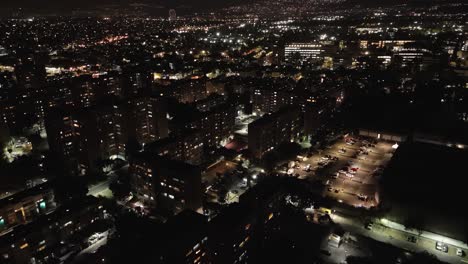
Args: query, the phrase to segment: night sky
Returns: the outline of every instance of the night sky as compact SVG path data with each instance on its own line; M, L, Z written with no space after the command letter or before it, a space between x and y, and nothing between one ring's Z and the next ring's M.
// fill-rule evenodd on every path
M168 7L184 5L192 5L196 3L197 6L201 5L206 6L219 6L229 4L236 2L240 2L240 0L173 0L141 0L137 1L133 0L82 0L78 1L66 0L20 0L16 1L8 0L6 2L1 4L5 7L46 7L46 4L49 8L64 7L78 7L93 6L107 4L113 4L126 5L130 3L146 3L151 4L168 6Z

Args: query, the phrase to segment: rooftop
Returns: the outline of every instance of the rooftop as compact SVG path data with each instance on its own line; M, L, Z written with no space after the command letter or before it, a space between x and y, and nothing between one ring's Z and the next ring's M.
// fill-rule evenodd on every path
M463 239L460 235L465 234L468 229L468 217L463 215L460 210L466 207L466 186L461 183L466 167L465 163L468 159L468 151L444 146L421 143L405 143L398 148L383 175L381 185L384 201L390 201L391 209L389 216L392 220L402 223L409 221L433 232L459 239ZM455 227L463 228L463 230L456 229ZM464 227L461 223L465 223Z

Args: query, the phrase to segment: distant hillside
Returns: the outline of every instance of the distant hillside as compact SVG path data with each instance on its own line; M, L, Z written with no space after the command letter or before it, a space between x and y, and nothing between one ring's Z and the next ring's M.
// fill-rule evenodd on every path
M264 0L77 0L79 1L71 0L1 0L2 4L2 8L0 8L0 13L9 13L11 8L23 8L25 13L29 11L44 13L66 14L66 11L77 8L89 8L87 9L97 8L109 5L127 7L133 4L143 4L152 7L162 7L168 9L173 8L178 9L184 13L215 10L233 5L246 4L250 4L256 1L266 1ZM363 7L373 7L399 5L405 4L423 6L430 6L439 3L445 3L454 2L463 3L465 0L346 0L346 2L337 4L334 8L346 8L358 6ZM300 3L308 0L294 0Z
M39 1L35 0L8 0L4 3L2 3L2 7L9 8L13 7L18 8L43 8L48 9L83 7L95 7L105 5L119 5L126 6L133 3L142 3L152 5L162 5L170 8L174 8L182 6L187 7L200 8L223 7L244 2L252 2L252 0L180 0L82 0L78 1L66 0L43 0Z

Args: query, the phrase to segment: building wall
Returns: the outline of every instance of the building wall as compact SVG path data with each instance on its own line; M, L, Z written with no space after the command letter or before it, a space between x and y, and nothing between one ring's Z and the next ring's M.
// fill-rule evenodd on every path
M286 107L272 114L266 115L250 124L248 128L248 139L249 149L255 158L259 159L263 157L264 154L280 145L281 143L294 141L299 138L301 132L303 127L300 115L300 109L293 107Z

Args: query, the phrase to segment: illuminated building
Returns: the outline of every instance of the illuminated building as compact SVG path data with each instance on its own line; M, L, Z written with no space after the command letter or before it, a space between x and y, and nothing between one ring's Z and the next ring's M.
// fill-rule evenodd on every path
M99 84L97 78L93 78L89 75L85 75L73 79L73 84L72 93L74 105L77 108L85 108L90 107L96 104L98 100L97 92Z
M162 157L155 157L151 153L143 152L134 155L131 159L130 171L132 180L132 190L138 199L147 205L152 207L156 206L160 209L167 210L175 214L187 209L195 211L201 208L202 191L201 178L201 172L198 167L179 161L172 160Z
M122 73L121 79L122 79L123 96L127 98L132 98L136 96L146 96L151 93L152 83L152 74L148 71L144 69L124 69Z
M193 130L189 130L177 135L170 135L169 137L156 141L145 146L145 150L155 155L165 156L171 159L182 161L186 162L190 164L197 165L201 164L203 160L203 143L204 137L201 131Z
M208 224L204 216L189 210L185 210L179 214L169 219L164 225L164 229L160 235L157 246L157 258L159 263L170 264L174 263L189 264L208 264L212 263L208 243L207 230Z
M0 125L2 125L10 130L17 130L21 129L17 126L16 109L15 104L9 101L3 101L1 102L0 103Z
M145 144L167 137L168 135L167 107L164 98L144 96L134 98L129 101L129 117L127 121L129 129L128 133L130 138L134 138L141 144Z
M88 151L90 146L87 140L88 135L84 129L83 123L78 114L66 111L55 109L47 112L45 120L45 124L50 151L55 154L66 170L71 174L81 174L78 170L79 165L85 169L89 167L93 160L97 158L97 148L91 148L95 151ZM88 156L85 154L94 154L91 156L83 160L83 157Z
M200 100L195 103L195 107L201 112L206 112L217 106L222 104L225 103L226 99L224 96L220 95L215 93L216 94L211 94L210 96L205 99Z
M63 205L57 208L53 212L49 210L47 214L40 215L32 222L18 226L5 233L0 236L0 263L44 263L53 259L58 259L62 256L58 254L67 244L62 242L69 240L73 236L81 235L80 231L84 230L95 222L104 218L104 210L96 198L89 196L78 201L74 201L69 204ZM69 253L78 252L79 247L69 247L65 253Z
M0 200L0 233L15 226L28 223L34 220L41 215L47 214L55 209L56 205L54 199L54 193L51 187L46 184L39 185L33 188L22 191Z
M209 111L200 113L194 114L190 121L187 122L172 132L180 133L188 129L194 129L199 130L203 140L204 147L215 147L226 144L226 142L234 133L235 121L237 114L237 109L235 104L224 103L210 109Z
M208 95L206 87L206 84L204 80L192 80L188 81L182 81L175 83L176 87L172 90L173 95L179 102L184 103L191 103L207 98Z
M235 121L237 114L236 105L231 105L226 103L213 108L209 112L202 113L201 124L201 129L205 135L205 142L204 140L206 146L219 146L222 142L227 143L226 140L234 133Z
M25 126L27 126L35 123L39 120L43 119L45 111L44 105L45 89L45 67L28 60L24 60L15 66L15 74L17 85L16 96L17 116L18 120Z
M105 105L102 105L91 110L87 122L84 126L90 127L95 131L90 134L97 138L98 151L100 159L108 159L114 156L124 157L127 140L127 137L125 123L125 106L121 104L109 104Z
M310 60L318 60L322 59L322 55L324 51L321 44L317 43L292 43L285 45L284 52L284 56L286 61L292 61L293 59L297 59L302 62Z
M105 160L117 156L124 157L126 148L127 138L125 123L124 109L122 105L118 104L107 104L84 111L66 111L55 109L50 111L46 116L46 129L50 148L52 152L56 154L72 174L84 175L96 170L97 166L96 161L101 160Z
M288 142L292 142L297 139L298 139L302 130L301 116L300 110L294 107L285 107L274 113L265 115L261 118L256 120L248 125L248 145L250 151L256 159L262 158L265 153L274 149L282 143Z
M258 113L270 113L275 112L285 106L289 105L293 105L297 100L296 96L291 92L275 89L271 87L257 87L259 88L254 88L252 97L253 105L253 110Z

